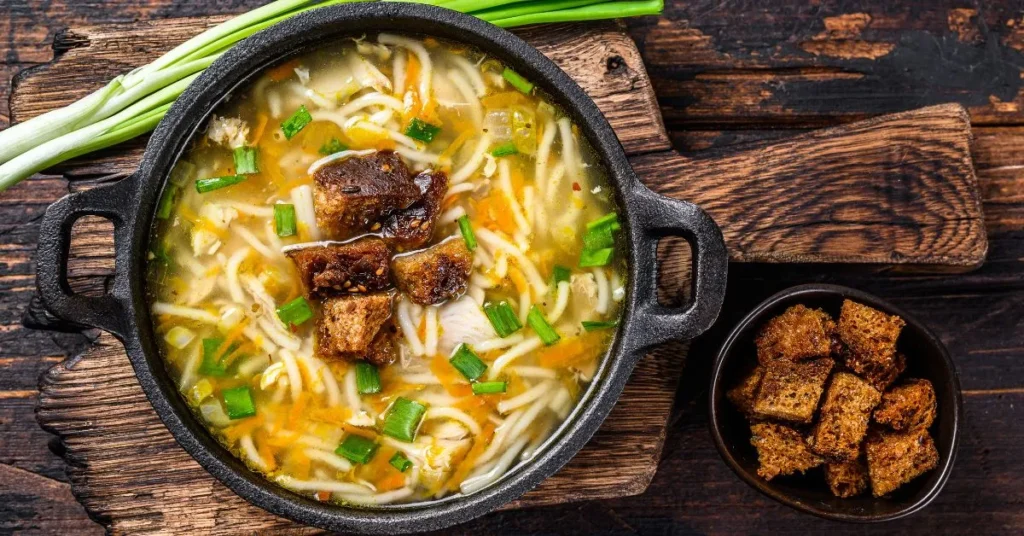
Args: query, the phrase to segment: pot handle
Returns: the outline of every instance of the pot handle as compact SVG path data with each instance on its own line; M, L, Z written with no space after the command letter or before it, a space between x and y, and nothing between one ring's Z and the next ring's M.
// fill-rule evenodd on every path
M635 284L635 306L632 319L623 335L628 349L636 353L667 341L692 339L707 330L717 318L725 298L728 256L722 233L710 216L695 204L658 195L644 187L639 187L634 198L639 216L630 231L633 243L637 245L634 260L638 268ZM691 303L682 307L668 307L660 304L657 295L658 278L657 261L657 248L659 240L671 236L684 238L690 244L693 260L693 298Z
M46 211L41 224L37 254L37 287L45 308L61 319L77 324L100 328L122 339L127 332L130 309L128 270L130 251L130 228L137 180L132 176L111 184L68 195L53 203ZM108 293L99 297L82 296L73 292L67 280L67 273L72 227L79 218L90 215L99 216L111 221L115 228L115 273L113 285Z

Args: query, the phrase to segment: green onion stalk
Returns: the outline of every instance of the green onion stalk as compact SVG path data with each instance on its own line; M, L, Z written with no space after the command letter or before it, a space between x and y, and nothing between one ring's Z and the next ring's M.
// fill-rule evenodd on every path
M70 159L120 143L152 131L176 99L199 74L236 43L268 27L306 11L331 5L358 2L364 0L276 0L268 4L219 24L186 41L149 64L115 78L102 88L66 107L57 109L0 131L0 192L41 171ZM661 14L664 0L397 0L434 5L470 14L504 28L535 24L595 20Z

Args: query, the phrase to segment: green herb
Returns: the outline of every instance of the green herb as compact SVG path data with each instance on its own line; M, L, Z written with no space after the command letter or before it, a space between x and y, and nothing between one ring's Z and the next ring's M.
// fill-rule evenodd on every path
M589 267L594 267L603 266L609 264L614 253L614 248L606 248L594 251L585 249L581 253L579 262L579 266L584 268Z
M465 377L471 381L475 380L481 376L487 369L486 365L469 346L463 343L455 351L449 361L451 365L455 368Z
M506 67L502 73L502 77L518 90L525 94L530 94L534 88L534 84L530 82L514 71Z
M401 452L396 452L389 461L389 464L399 471L403 473L413 466L412 462Z
M280 127L286 139L290 140L299 132L308 125L312 121L312 117L304 105L300 105L299 109L294 112Z
M593 252L600 250L614 247L614 233L621 229L616 212L613 212L587 224L587 230L583 237L584 245L584 249Z
M550 346L560 340L559 334L553 329L536 305L532 305L527 317L527 322L545 344Z
M172 212L175 202L180 191L180 188L173 184L168 184L160 200L156 214L156 219L165 219L169 218Z
M228 417L233 420L254 416L256 413L256 409L249 386L242 386L240 387L223 390L222 395Z
M378 370L374 365L366 362L359 362L355 364L356 370L356 381L358 394L374 394L381 392L381 382Z
M412 442L415 438L416 432L420 422L426 410L426 406L418 402L407 399L399 396L394 402L384 421L383 434L405 442Z
M277 314L283 323L290 326L298 326L312 318L314 314L309 304L304 297L300 296L277 309Z
M232 176L227 176L203 179L196 180L195 184L197 192L201 194L216 190L237 184L246 180L246 175L230 175Z
M503 338L507 337L523 327L518 317L507 302L503 301L497 304L485 303L484 311L490 322L499 336Z
M477 242L469 220L468 216L464 215L457 220L462 235L466 243L468 249L473 250L477 247Z
M346 437L336 450L335 453L355 463L361 464L365 464L372 460L377 451L378 447L377 443L370 439L359 435L351 434Z
M441 126L433 125L414 117L405 131L405 135L409 137L425 143L430 143L441 130Z
M202 338L203 354L199 369L199 373L205 375L215 377L227 377L227 367L224 362L224 358L233 353L237 348L237 344L233 344L221 355L217 355L218 351L223 344L224 340L220 338Z
M618 323L616 319L611 321L582 321L582 326L585 331L589 332L604 329L617 327Z
M234 149L233 155L235 167L235 173L239 175L251 174L255 174L259 172L258 162L257 164L258 149L254 147L241 146Z
M285 237L294 236L297 232L295 208L293 204L278 203L274 205L274 217L276 234L281 237Z
M561 282L569 282L571 277L571 271L569 268L559 265L555 265L553 269L553 278L556 285Z
M505 381L492 381L490 382L480 382L472 384L472 392L476 395L501 394L506 392L507 384Z
M513 142L508 142L495 148L491 151L491 155L495 157L500 157L513 155L518 154L518 150Z
M336 138L332 138L328 142L321 146L318 152L322 155L327 156L337 153L342 152L348 149L348 147L342 143Z

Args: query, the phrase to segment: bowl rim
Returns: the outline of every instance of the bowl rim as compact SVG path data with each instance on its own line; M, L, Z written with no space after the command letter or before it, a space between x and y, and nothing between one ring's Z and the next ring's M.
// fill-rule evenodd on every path
M963 420L963 400L958 370L947 348L933 331L906 311L871 293L842 285L821 283L809 283L795 286L779 291L758 304L733 327L718 351L713 365L708 398L709 428L717 450L730 469L746 483L764 495L794 509L825 519L853 523L880 523L903 518L918 512L930 504L940 493L949 479L956 457ZM724 399L718 393L724 390L722 369L732 352L733 346L752 324L761 320L767 311L785 302L798 299L802 296L818 297L832 295L838 298L849 298L900 317L911 327L922 335L941 357L942 368L949 377L952 388L952 437L948 448L941 452L938 477L930 487L921 490L920 496L903 508L887 514L858 514L825 511L778 491L767 482L749 472L741 466L726 443L721 430L718 402Z

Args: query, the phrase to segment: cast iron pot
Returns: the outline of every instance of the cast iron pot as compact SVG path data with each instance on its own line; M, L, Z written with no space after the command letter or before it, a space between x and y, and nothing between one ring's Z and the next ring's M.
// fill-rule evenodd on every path
M671 339L691 339L713 324L721 307L726 283L727 253L720 231L710 217L692 203L660 197L643 186L633 172L612 129L586 94L557 66L516 36L475 18L445 9L415 4L392 2L335 6L311 11L272 27L244 41L214 63L181 95L153 134L137 173L115 184L67 196L48 208L41 227L37 283L46 308L61 318L107 330L123 342L145 394L180 445L217 479L252 503L272 513L324 529L378 534L440 529L484 514L524 494L563 466L592 436L617 400L635 364L650 347ZM335 39L384 31L424 34L470 44L503 61L545 91L568 112L603 160L622 210L629 244L623 249L629 260L629 281L622 320L612 346L580 403L534 458L520 464L493 485L470 495L455 495L432 502L360 508L320 503L277 486L255 473L222 447L192 414L167 374L157 347L145 297L146 254L155 207L172 166L221 100L271 65ZM85 297L72 293L66 280L70 233L75 220L89 214L111 219L115 226L116 266L112 289L104 297ZM675 235L689 240L694 257L693 302L681 309L660 306L656 294L656 248L659 238Z

